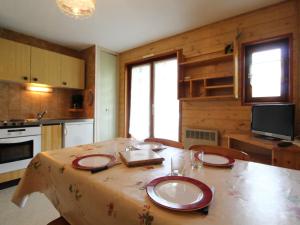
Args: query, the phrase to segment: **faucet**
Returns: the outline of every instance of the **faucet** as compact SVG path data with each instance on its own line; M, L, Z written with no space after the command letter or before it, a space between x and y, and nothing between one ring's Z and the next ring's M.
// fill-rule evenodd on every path
M45 114L47 114L47 110L46 110L42 112L38 112L37 115L37 119L40 120L44 117Z

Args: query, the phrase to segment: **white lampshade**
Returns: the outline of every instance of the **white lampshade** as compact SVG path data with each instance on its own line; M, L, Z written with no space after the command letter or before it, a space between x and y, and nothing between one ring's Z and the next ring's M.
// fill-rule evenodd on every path
M91 16L94 12L95 10L96 0L56 0L56 2L59 8L66 14L72 17L79 18L83 18Z

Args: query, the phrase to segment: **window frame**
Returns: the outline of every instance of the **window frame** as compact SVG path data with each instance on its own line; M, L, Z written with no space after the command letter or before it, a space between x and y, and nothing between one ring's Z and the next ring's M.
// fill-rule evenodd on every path
M139 60L128 63L125 64L125 73L126 71L125 78L126 76L125 85L126 100L125 107L125 134L127 138L131 138L131 136L129 132L130 120L130 116L131 94L131 72L133 67L143 65L150 64L150 86L151 84L150 91L150 135L149 139L154 137L154 118L153 113L154 115L152 104L153 106L154 100L154 63L157 62L164 60L171 59L177 59L177 62L179 62L178 53L179 55L178 50L174 51L164 53L157 55L150 56L144 59ZM181 138L181 116L182 108L180 100L179 102L179 123L178 125L179 127L178 139L180 142ZM179 73L177 76L177 80L179 80Z
M245 43L242 44L242 101L243 105L250 105L262 103L287 103L292 101L292 78L293 80L292 71L292 34L286 34L288 35L283 35L271 38ZM249 58L248 57L254 52L258 50L267 50L274 47L279 47L284 50L284 65L283 63L284 76L281 83L281 96L277 97L251 97L251 91L250 78L248 77L250 66Z

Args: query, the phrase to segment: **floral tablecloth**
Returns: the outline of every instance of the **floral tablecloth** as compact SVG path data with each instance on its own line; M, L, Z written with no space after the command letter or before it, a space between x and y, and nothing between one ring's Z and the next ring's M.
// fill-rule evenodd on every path
M244 225L282 224L289 225L300 224L300 172L251 162L237 161L233 169L222 169L205 167L197 170L191 168L188 162L189 154L188 150L168 148L158 153L166 159L162 165L128 168L123 164L95 174L85 171L73 169L71 163L77 157L89 154L102 153L110 153L123 150L130 140L121 138L95 144L40 153L32 160L13 197L12 201L20 207L24 207L27 199L32 192L41 192L45 194L64 218L72 225L181 225L215 225L219 224ZM151 202L145 191L145 185L153 179L170 173L170 156L181 156L187 160L185 175L200 180L210 186L214 186L216 191L214 200L210 207L209 214L205 216L198 212L175 212L160 208Z

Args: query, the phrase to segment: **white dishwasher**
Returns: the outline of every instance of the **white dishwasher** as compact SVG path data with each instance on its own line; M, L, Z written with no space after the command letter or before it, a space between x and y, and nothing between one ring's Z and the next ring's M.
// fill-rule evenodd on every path
M87 121L89 122L84 121L86 122L66 122L64 123L63 142L63 146L64 148L68 147L72 147L80 145L91 144L93 143L94 137L94 128L93 121Z

